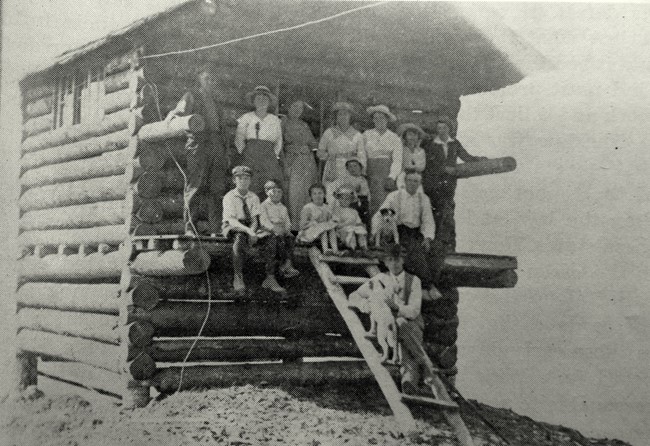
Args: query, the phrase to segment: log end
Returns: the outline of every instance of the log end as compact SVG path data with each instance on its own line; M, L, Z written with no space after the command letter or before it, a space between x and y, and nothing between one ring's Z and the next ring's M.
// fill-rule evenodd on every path
M203 131L205 128L205 122L204 118L200 115L191 115L188 120L188 129L189 131L194 133Z
M126 336L128 339L131 346L141 348L151 344L155 333L155 328L149 322L143 321L135 321L126 326Z
M191 249L186 252L183 258L183 264L189 274L199 274L205 272L209 268L211 261L209 254L204 250L197 247Z
M129 361L127 365L128 371L135 380L144 380L150 378L155 374L156 370L156 365L154 361L149 354L143 351L136 356L133 360Z
M130 292L130 301L128 304L137 306L144 309L150 310L156 307L161 300L159 290L149 283L143 281L136 285Z

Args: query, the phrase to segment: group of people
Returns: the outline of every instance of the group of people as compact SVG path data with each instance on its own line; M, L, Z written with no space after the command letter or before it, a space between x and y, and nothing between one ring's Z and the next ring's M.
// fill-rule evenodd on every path
M400 242L407 250L406 268L421 278L424 288L432 293L446 253L455 249L454 197L456 185L454 171L458 158L466 162L484 159L470 155L453 136L453 122L444 116L436 122L436 135L431 139L417 124L403 123L394 132L387 126L398 119L385 104L372 106L366 109L375 126L362 133L350 125L356 109L348 102L335 102L331 108L336 121L317 141L306 122L301 117L307 104L301 101L292 102L282 120L270 111L277 109L277 98L266 86L259 86L246 94L246 100L255 109L239 117L235 139L234 162L226 147L223 117L216 93L215 79L211 72L204 70L198 76L198 88L186 93L167 119L198 112L206 119L205 131L188 134L184 216L187 232L195 233L201 196L205 199L210 233L236 233L249 235L245 244L239 235L234 238L235 274L233 285L236 291L243 291L242 262L245 245L263 238L264 245L271 245L267 267L269 275L262 285L275 291L284 291L271 273L271 265L284 260L280 273L291 276L296 271L290 264L290 252L295 231L300 242L309 243L320 240L324 252L340 253L339 249L368 249L368 237L376 235L380 211L390 208L395 212ZM254 226L238 224L234 220L247 220L250 214ZM229 192L229 172L237 187ZM268 216L258 213L259 209L266 209ZM283 241L271 243L276 237Z
M444 117L437 120L435 137L431 138L415 123L401 124L394 132L387 127L398 119L385 104L366 108L375 126L362 133L350 125L356 109L348 102L335 102L331 108L336 122L317 140L302 116L307 103L294 101L282 120L270 111L277 108L277 98L267 87L259 86L246 94L246 101L255 109L239 117L235 139L236 155L228 154L222 114L215 93L215 79L208 70L199 73L197 89L186 94L166 119L198 113L206 119L205 131L189 134L187 142L187 178L184 195L184 217L187 233L196 233L199 197L206 198L210 234L220 232L233 241L233 288L238 293L246 290L243 272L245 256L250 246L259 245L267 273L261 287L277 292L286 291L277 281L277 274L289 279L299 274L292 262L293 243L320 243L323 253L340 254L342 250L367 250L371 237L377 237L383 211L390 210L394 216L400 244L385 247L383 258L387 270L350 295L350 302L362 311L369 311L367 300L372 293L384 293L399 328L399 341L403 348L403 388L415 392L422 381L422 364L429 360L422 347L423 322L420 310L422 300L440 297L435 287L446 253L455 250L454 196L456 187L455 167L459 158L464 162L486 159L470 155L455 138L453 122ZM229 191L230 175L235 187Z

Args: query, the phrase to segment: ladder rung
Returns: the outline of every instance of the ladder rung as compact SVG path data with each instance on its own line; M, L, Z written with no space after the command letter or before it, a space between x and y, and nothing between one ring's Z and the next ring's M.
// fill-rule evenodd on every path
M379 265L379 260L375 259L360 257L349 257L329 255L323 255L321 258L323 262L330 263L354 264L359 265Z
M438 407L445 409L458 409L458 405L454 402L450 402L442 400L424 396L407 394L402 393L401 398L403 402L408 403Z
M335 276L333 282L339 284L348 284L361 285L365 283L371 279L369 277L353 276Z

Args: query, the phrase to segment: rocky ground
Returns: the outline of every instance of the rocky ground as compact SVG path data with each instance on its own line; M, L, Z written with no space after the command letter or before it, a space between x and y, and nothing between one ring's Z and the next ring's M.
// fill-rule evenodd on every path
M44 396L37 390L15 397L6 397L0 406L0 443L9 446L48 446L178 445L189 446L209 444L238 446L253 445L411 445L419 444L456 445L454 436L440 416L429 409L415 412L422 433L416 438L407 438L395 433L398 428L376 385L370 384L334 388L313 387L281 388L250 385L205 391L189 391L152 401L147 408L131 410L122 409L116 404L96 401L90 402L78 396ZM624 446L629 444L616 440L590 439L571 429L538 422L505 409L499 409L480 404L479 409L501 432L511 445L534 446ZM503 441L465 407L463 414L477 445L505 445Z

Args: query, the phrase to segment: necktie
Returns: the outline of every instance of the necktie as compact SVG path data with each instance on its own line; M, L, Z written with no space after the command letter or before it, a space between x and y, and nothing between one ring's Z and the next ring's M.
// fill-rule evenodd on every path
M246 197L244 196L239 196L242 202L242 206L244 214L244 221L245 219L246 224L250 224L252 221L251 214L250 210L246 201Z

